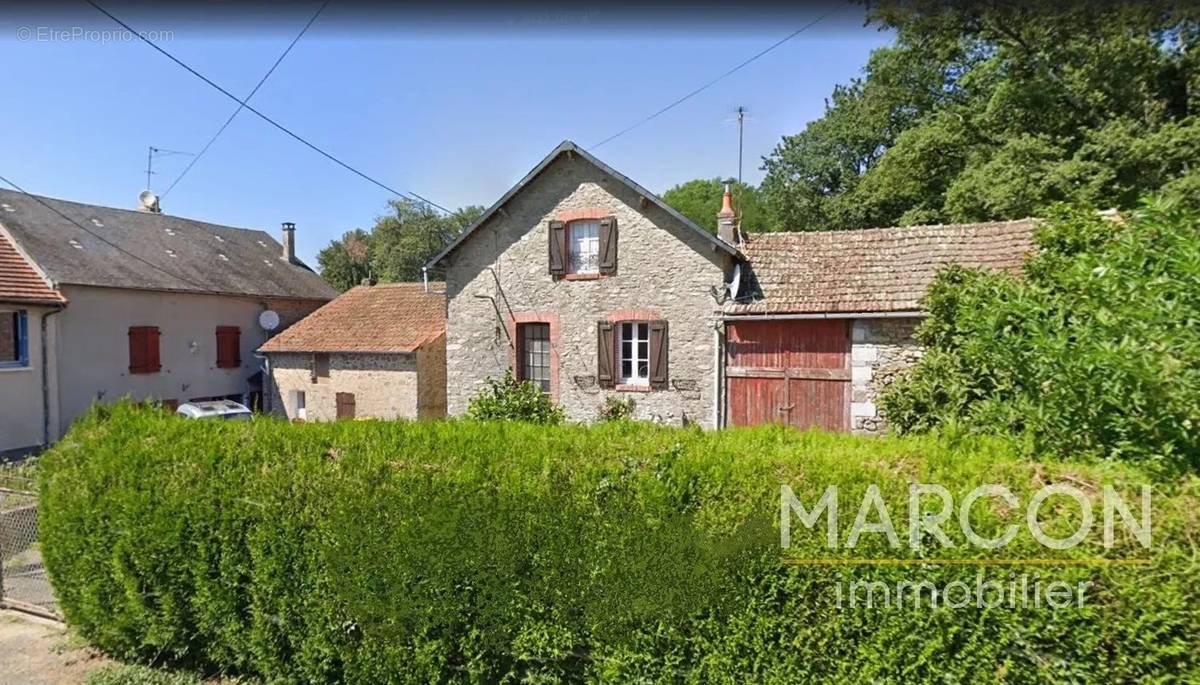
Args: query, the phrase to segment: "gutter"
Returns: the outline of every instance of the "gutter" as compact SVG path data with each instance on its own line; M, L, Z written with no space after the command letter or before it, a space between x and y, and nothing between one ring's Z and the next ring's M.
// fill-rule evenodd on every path
M47 334L48 328L47 324L50 317L63 311L63 306L59 307L43 314L40 321L40 345L43 416L43 449L50 447L50 399L49 376L49 364Z
M724 322L774 320L801 320L834 319L883 318L924 318L928 313L918 310L908 310L906 311L884 312L833 312L769 314L753 314L741 315L723 314L718 319Z

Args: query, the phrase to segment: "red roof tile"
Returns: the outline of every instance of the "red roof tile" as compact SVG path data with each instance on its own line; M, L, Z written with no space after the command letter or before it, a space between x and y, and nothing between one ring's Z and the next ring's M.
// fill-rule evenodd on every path
M920 300L939 269L950 264L1013 271L1017 271L1032 248L1033 219L1004 222L815 232L767 233L754 235L742 248L750 263L750 278L743 281L752 299L728 307L732 314L890 312L918 310Z
M13 302L55 304L65 304L66 300L64 296L49 285L33 268L5 235L0 234L0 302Z
M394 283L354 287L268 341L259 350L263 352L333 352L398 353L411 352L445 332L445 296L443 283L431 283L427 293L422 283Z

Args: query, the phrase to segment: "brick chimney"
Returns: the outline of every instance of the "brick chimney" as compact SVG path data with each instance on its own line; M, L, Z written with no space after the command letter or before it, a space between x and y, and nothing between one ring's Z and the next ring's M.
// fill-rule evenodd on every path
M295 224L291 222L282 222L282 240L283 250L282 259L290 263L295 261Z
M737 216L732 206L732 196L730 183L726 182L724 191L722 207L717 216L717 234L720 239L731 245L738 246L739 234Z

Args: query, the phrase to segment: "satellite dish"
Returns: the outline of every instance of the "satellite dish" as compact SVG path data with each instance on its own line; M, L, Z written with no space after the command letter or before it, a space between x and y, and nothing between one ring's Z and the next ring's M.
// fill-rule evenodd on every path
M273 331L280 325L280 317L274 310L266 310L261 312L258 319L260 326L267 331Z
M144 190L139 194L138 199L140 205L145 211L156 212L159 210L159 199L151 190Z

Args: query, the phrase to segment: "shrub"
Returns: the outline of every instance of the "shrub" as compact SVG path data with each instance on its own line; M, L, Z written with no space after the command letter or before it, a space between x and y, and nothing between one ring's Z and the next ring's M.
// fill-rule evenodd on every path
M632 417L636 407L636 401L632 398L622 398L611 395L605 397L605 403L601 407L599 417L601 421L617 421L628 420Z
M112 665L90 672L87 677L84 685L203 685L200 678L192 674L161 670L139 665Z
M491 420L520 421L541 424L557 424L563 421L564 413L536 383L516 380L511 371L507 370L501 379L487 379L485 388L470 402L468 413L471 418L478 420Z
M981 483L1005 483L1024 502L1044 483L1072 483L1092 494L1109 482L1128 495L1145 475L1126 463L1035 463L1014 458L1001 441L965 436L953 441L926 436L869 439L765 427L705 433L631 422L546 426L515 422L350 422L292 425L268 419L244 423L192 421L120 406L94 411L44 456L40 476L44 558L69 623L101 649L130 660L160 660L261 677L265 682L364 683L489 682L1124 682L1200 678L1200 587L1194 581L1198 478L1155 482L1153 548L1101 548L1098 530L1065 557L1146 556L1154 567L1080 566L1029 569L1036 578L1097 584L1085 606L1054 610L1031 606L984 609L838 608L839 580L975 582L976 573L1007 582L1011 568L933 566L781 566L778 531L780 483L788 483L809 507L832 484L843 504L841 540L868 484L878 484L902 536L910 481L941 483L958 499ZM1024 534L994 553L967 546L957 527L947 526L956 548L891 549L881 534L864 534L854 550L825 548L823 524L809 530L795 524L789 555L801 557L1049 557ZM1059 536L1078 519L1070 505L1043 509L1046 529ZM979 534L992 537L1008 520L1000 506L975 509Z
M952 267L939 275L924 301L930 315L918 329L918 338L929 350L921 362L887 389L880 405L890 424L905 432L955 425L974 431L1020 435L1032 453L1072 457L1091 455L1145 461L1153 468L1200 468L1200 252L1200 215L1162 203L1148 206L1117 223L1088 210L1058 209L1036 235L1039 252L1026 263L1022 277Z

